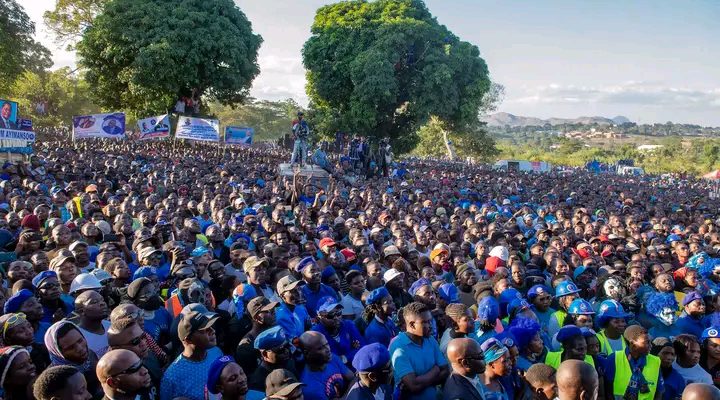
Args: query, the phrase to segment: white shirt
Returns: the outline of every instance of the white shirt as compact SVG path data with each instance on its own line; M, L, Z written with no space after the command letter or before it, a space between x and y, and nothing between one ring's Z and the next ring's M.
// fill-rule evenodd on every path
M97 334L86 330L79 326L79 328L86 340L89 348L91 350L100 358L108 351L109 344L108 342L107 331L110 327L110 321L104 320L103 319L102 324L105 330L104 334Z
M675 361L672 366L680 375L684 378L686 385L693 383L703 383L713 385L713 381L711 375L706 371L698 364L690 368L684 368L678 365Z
M347 316L352 315L354 319L362 315L364 308L361 300L356 299L349 293L342 297L341 305L344 307L342 312L343 316Z

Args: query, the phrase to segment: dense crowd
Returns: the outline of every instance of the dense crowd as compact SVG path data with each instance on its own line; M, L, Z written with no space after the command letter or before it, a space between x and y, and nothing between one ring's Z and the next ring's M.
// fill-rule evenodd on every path
M630 177L574 171L528 174L493 170L487 166L429 160L391 161L386 174L356 174L347 159L328 157L329 183L305 179L300 168L287 177L278 172L278 165L290 158L287 150L268 148L225 149L193 143L85 141L72 143L64 140L39 142L27 163L5 163L0 172L0 258L3 283L0 293L0 384L3 400L289 399L488 399L720 399L720 243L719 201L708 198L708 182L671 176Z

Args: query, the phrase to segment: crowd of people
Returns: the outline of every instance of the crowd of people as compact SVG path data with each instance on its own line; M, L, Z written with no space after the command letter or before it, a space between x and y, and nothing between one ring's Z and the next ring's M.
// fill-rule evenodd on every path
M482 165L426 160L389 163L388 174L355 174L341 158L330 158L328 187L320 187L300 175L280 176L277 166L289 159L289 151L277 148L243 148L224 151L198 143L99 141L71 142L64 140L38 142L28 162L5 163L0 172L0 307L0 386L3 400L110 400L401 399L423 400L446 399L720 399L720 202L707 196L710 185L702 180L669 176L632 177L582 172L531 174L498 171Z

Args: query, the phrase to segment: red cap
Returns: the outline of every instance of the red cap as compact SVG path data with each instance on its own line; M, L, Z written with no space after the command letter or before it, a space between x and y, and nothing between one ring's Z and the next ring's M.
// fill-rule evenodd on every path
M319 246L321 250L326 247L333 246L337 245L336 244L333 239L329 238L324 238L320 240L319 245Z
M40 222L39 218L35 215L33 214L29 214L31 215L27 215L22 219L21 223L21 227L38 231L40 230Z

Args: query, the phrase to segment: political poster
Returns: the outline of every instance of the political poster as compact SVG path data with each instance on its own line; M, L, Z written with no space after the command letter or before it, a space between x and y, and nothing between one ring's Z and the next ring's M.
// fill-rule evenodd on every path
M151 117L139 120L137 124L139 130L139 134L135 139L139 140L158 139L168 137L170 136L170 121L169 114L165 114L163 115Z
M225 144L233 144L247 146L253 145L252 144L254 133L254 129L247 127L231 127L229 126L225 128Z
M18 129L17 118L18 120L18 104L13 101L2 99L0 99L0 128L5 129Z
M107 114L100 114L77 116L73 116L73 139L98 138L125 139L125 113L109 113Z
M32 120L28 119L19 119L18 127L20 130L29 131L33 131L33 129Z
M176 134L176 138L181 139L187 139L201 141L212 141L219 142L219 121L217 120L180 116L178 122Z

